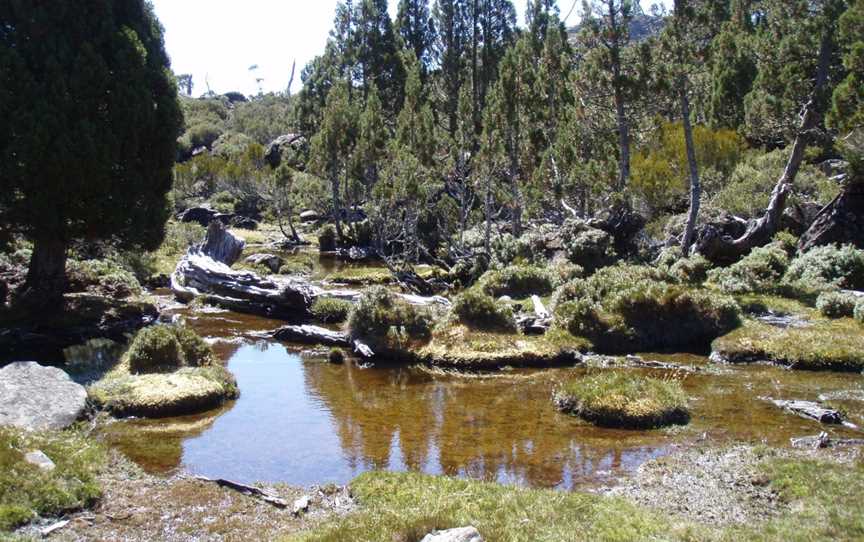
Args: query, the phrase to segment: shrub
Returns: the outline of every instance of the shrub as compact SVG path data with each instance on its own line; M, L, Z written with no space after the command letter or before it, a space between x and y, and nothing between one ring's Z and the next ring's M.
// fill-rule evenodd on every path
M400 299L387 289L379 286L368 289L362 295L349 316L348 326L351 336L368 342L373 350L382 348L387 349L401 344L407 341L424 341L431 337L432 319L428 311L420 309Z
M560 410L577 416L597 425L609 427L640 428L654 428L666 425L689 423L689 417L686 394L678 381L648 378L621 372L604 372L568 382L556 393L555 402Z
M235 212L235 208L238 202L237 198L231 193L227 191L221 191L211 196L211 202L216 210L222 213L231 214Z
M650 267L623 265L602 269L589 278L572 281L558 289L553 296L552 304L555 314L555 325L592 341L598 349L616 352L646 349L700 346L740 325L740 310L731 298L672 283L672 279L660 269Z
M712 263L701 255L697 254L687 258L683 258L674 263L669 269L670 276L682 283L691 284L702 284L708 277L708 273L712 267Z
M517 329L512 311L508 305L498 303L491 297L483 292L476 289L470 289L460 294L454 301L452 311L459 321L469 328L487 331L497 331L507 333L515 333Z
M337 232L335 226L331 224L326 224L319 229L318 232L319 250L323 252L331 252L336 250L337 236Z
M345 360L345 355L342 349L338 348L333 348L329 351L328 358L329 362L333 364L343 364Z
M181 326L158 325L141 329L134 337L126 354L131 372L138 373L157 372L161 370L174 369L186 366L201 366L210 365L213 360L212 350L200 337L191 330Z
M352 307L351 303L347 301L333 298L318 298L311 306L310 311L315 318L320 321L326 323L339 323L343 322L347 319Z
M792 261L785 276L787 282L801 289L816 291L835 288L852 289L859 290L864 288L864 250L860 250L851 245L845 245L841 247L834 245L825 245L811 250Z
M855 296L847 293L828 291L819 295L816 303L816 307L821 314L829 318L835 318L852 317L859 299Z
M853 315L856 321L864 325L864 300L859 300L856 304L854 308L854 313Z
M119 264L109 259L87 260L82 261L71 259L67 261L67 288L72 292L93 291L107 296L121 299L140 294L142 290L140 283L133 273L125 269Z
M773 240L773 244L775 244L784 250L791 260L797 252L797 247L799 239L796 236L786 230L776 233Z
M718 285L721 290L727 293L737 294L750 293L770 293L777 290L789 265L789 259L787 253L777 244L772 244L754 249L745 257L729 267L716 269L709 273L710 280Z
M589 273L599 268L607 266L614 262L616 255L612 237L606 232L592 227L581 221L569 219L561 226L561 237L568 255L568 259L573 263L582 267Z
M567 261L556 261L552 263L550 271L555 287L557 287L573 280L584 276L585 272L582 267Z
M517 298L523 298L532 295L547 295L553 291L555 279L551 273L545 269L532 266L510 266L503 269L489 271L480 278L479 285L486 294L497 297L507 295Z

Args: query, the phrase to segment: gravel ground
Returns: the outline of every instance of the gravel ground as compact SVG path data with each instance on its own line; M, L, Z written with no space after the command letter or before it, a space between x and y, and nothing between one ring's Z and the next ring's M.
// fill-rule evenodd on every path
M603 492L611 495L622 496L643 505L664 511L690 520L717 525L763 521L776 515L785 507L768 485L769 480L760 472L757 465L759 461L751 447L739 446L731 448L693 448L645 463L633 477L614 487L606 488Z
M281 509L253 497L187 476L163 478L145 474L116 453L107 472L103 477L104 496L95 509L68 516L70 522L50 535L50 540L67 541L102 540L138 542L165 541L222 541L275 540L290 533L312 528L323 521L354 511L355 505L346 486L299 488L284 486L259 486L289 502L288 509ZM311 501L307 512L294 516L291 503L304 496L309 496ZM57 520L27 527L15 534L40 538L40 530Z

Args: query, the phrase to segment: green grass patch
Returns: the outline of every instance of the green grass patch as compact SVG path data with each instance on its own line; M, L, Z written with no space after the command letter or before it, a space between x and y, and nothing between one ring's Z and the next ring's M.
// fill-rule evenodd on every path
M555 396L555 402L559 409L599 426L642 429L658 427L675 424L685 424L689 422L689 412L687 406L687 398L679 381L651 378L623 372L601 372L570 381L564 384Z
M376 267L346 267L327 276L327 280L338 283L357 286L380 285L390 284L394 282L394 277L386 268Z
M101 495L101 489L97 479L97 474L107 461L107 455L103 447L72 430L60 432L28 433L3 426L0 430L0 532L10 530L39 516L54 516L91 506ZM57 467L49 472L25 461L25 454L39 449L54 462Z
M310 308L310 312L316 320L325 323L341 323L347 320L353 305L350 301L332 298L317 298Z
M606 498L582 493L525 489L489 483L408 473L371 472L362 475L352 482L351 489L361 504L362 510L290 539L299 542L345 542L418 541L429 531L474 525L486 540L500 542L587 541L625 541L655 539L684 539L683 528L662 516L637 507L621 499Z

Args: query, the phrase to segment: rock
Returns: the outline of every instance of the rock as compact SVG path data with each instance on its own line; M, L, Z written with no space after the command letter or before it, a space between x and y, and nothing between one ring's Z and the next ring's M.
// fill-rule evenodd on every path
M212 221L208 227L207 233L204 241L197 249L204 255L208 256L214 260L225 264L229 266L236 262L242 253L245 247L245 241L228 231L222 223L218 221Z
M299 216L301 222L304 223L315 222L321 219L320 215L316 211L312 210L306 210L301 212Z
M63 370L53 367L45 367L33 362L17 362L0 369L0 425L10 425L30 430L62 429L70 425L83 415L86 405L87 393L84 387L72 381Z
M283 160L287 158L288 151L300 152L306 144L306 138L299 134L286 134L278 137L269 144L266 150L264 158L273 169L279 168ZM291 166L301 165L296 160L287 160Z
M270 269L270 271L274 273L278 272L283 262L279 256L271 254L264 253L260 254L255 254L251 255L245 259L246 262L255 265L262 265Z
M800 251L805 252L816 247L834 243L839 244L851 244L860 249L864 249L864 182L857 182L846 186L837 197L820 211L806 232L800 238L798 247Z
M25 461L40 468L41 469L48 472L53 471L56 467L55 463L45 454L40 450L35 450L25 454Z
M308 495L304 495L293 502L292 510L294 515L298 515L303 512L307 511L311 503L311 499Z
M819 164L818 167L822 173L828 177L832 177L846 173L849 168L849 162L838 159L828 159Z
M259 226L259 222L251 218L242 216L235 216L230 222L233 227L246 230L256 230Z
M205 227L209 226L210 222L217 220L227 225L235 216L231 214L220 213L209 207L203 206L190 208L178 214L176 218L182 222L187 223L197 223Z
M485 542L476 528L469 526L468 527L458 528L440 531L434 531L423 538L421 542Z

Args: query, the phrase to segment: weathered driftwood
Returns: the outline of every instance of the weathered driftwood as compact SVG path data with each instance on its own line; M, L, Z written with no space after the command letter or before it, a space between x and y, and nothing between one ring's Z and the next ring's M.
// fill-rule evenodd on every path
M768 400L776 406L786 411L804 418L813 420L827 424L843 424L843 416L839 411L823 407L817 403L809 401L793 400L778 400L768 398Z
M245 247L245 240L234 235L226 229L225 225L218 221L210 222L203 244L192 248L199 253L208 256L214 260L230 266L238 260Z
M55 532L63 528L69 524L72 520L61 520L50 525L40 530L40 534L43 538L48 537Z
M220 486L234 490L251 497L257 498L279 508L286 508L290 505L286 500L273 495L259 488L236 482L224 479L212 479L201 476L194 477L199 481L215 483Z
M809 228L801 237L799 241L799 248L803 253L815 247L833 243L838 244L850 243L860 248L864 248L864 182L847 182L838 196L821 210Z
M790 439L793 447L804 448L827 448L857 446L864 446L864 439L836 439L829 437L827 433L823 432L816 436L808 436Z
M303 281L286 278L262 277L254 273L234 270L206 255L191 251L180 261L171 277L171 288L177 298L188 303L197 297L202 297L208 302L231 310L287 319L301 319L307 316L315 291L309 284Z
M371 358L375 355L373 351L369 346L362 342L358 340L354 340L353 343L355 352L365 358Z
M543 320L551 318L551 314L546 308L539 296L535 295L531 295L531 299L535 313L537 318Z
M317 326L311 325L288 325L280 328L273 333L273 337L277 340L307 344L317 344L329 346L342 346L347 347L351 346L351 341L346 333L331 330Z

